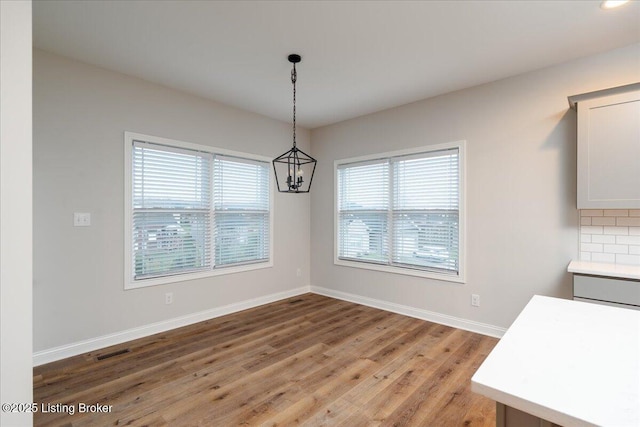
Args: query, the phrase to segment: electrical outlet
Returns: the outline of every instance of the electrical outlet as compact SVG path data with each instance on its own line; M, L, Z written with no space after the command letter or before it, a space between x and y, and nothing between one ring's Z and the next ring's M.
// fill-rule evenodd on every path
M472 294L471 297L471 305L475 307L479 307L480 305L480 296L476 294Z
M296 272L296 276L299 277L301 277L301 268L297 268Z
M74 215L74 226L78 227L79 226L90 226L91 224L91 217L90 213L85 213L75 212Z
M166 293L165 294L165 304L168 305L173 303L173 294L172 292L168 292Z

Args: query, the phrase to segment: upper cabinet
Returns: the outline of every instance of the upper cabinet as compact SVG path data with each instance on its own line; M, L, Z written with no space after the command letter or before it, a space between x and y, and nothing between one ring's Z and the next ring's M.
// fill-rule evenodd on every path
M602 208L620 209L640 208L640 83L568 97L571 107L577 110L577 209Z

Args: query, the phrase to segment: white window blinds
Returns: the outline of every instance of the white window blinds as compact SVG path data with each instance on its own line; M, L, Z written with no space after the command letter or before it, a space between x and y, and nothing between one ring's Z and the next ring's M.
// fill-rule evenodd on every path
M450 274L457 274L459 270L460 241L459 237L460 177L459 152L458 148L447 149L401 156L394 156L374 161L347 163L337 166L337 192L338 216L337 253L339 259L434 271Z
M163 275L197 271L209 268L211 263L210 196L210 155L136 141L133 148L133 235L132 233L134 278L138 279Z
M364 260L371 262L386 263L389 255L388 222L388 213L390 205L389 194L389 161L382 161L351 165L345 165L338 170L338 218L340 232L338 236L340 252L340 258Z
M214 188L216 189L214 198L215 216L215 261L218 266L267 260L269 256L269 170L265 163L230 157L216 156L214 162Z
M393 202L392 207L394 248L392 258L394 264L418 267L440 269L452 272L458 272L459 241L458 236L459 181L458 149L429 153L423 156L412 156L408 158L398 158L393 160Z
M268 163L141 141L133 141L132 161L131 268L134 280L211 270L220 267L268 261L270 253L270 192Z

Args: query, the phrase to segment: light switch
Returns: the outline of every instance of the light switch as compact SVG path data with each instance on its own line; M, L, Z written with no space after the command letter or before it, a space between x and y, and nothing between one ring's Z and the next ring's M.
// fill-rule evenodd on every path
M83 213L75 212L74 215L74 226L90 226L91 224L91 217L90 213Z

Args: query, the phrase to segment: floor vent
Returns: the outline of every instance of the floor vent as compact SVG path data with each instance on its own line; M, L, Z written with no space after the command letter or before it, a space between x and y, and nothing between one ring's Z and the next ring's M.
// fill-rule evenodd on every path
M105 354L98 356L97 359L99 361L103 360L116 356L130 352L130 349L126 348L128 349L124 349Z
M289 301L289 304L293 304L305 301L302 299L297 299L295 300Z

